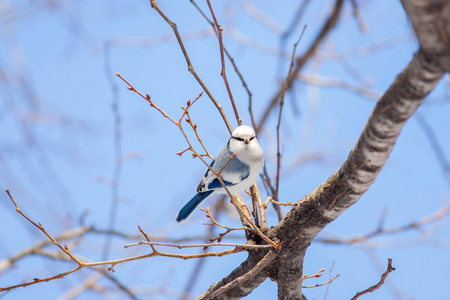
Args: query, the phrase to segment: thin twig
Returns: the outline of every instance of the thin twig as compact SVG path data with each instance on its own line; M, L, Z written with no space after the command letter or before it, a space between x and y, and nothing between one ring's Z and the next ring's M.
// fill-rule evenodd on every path
M141 241L136 243L126 244L125 243L124 248L127 248L141 245L160 246L171 247L180 249L191 248L199 248L219 246L231 247L235 247L241 249L255 249L268 248L272 248L272 246L268 244L266 245L250 245L230 243L211 243L197 244L181 245L165 243L146 241Z
M417 221L414 221L404 225L396 227L387 228L383 228L383 221L385 217L385 213L384 211L380 220L378 228L364 235L354 237L346 239L326 238L318 238L313 241L317 242L336 244L354 244L362 242L381 234L391 234L406 231L412 229L417 229L422 227L432 222L443 219L447 215L450 213L450 205L446 205L437 212L424 217Z
M138 225L138 228L140 232L144 235L145 239L149 242L151 242L148 235L144 232L142 228ZM157 252L157 251L153 245L154 244L150 244L150 248L151 247L153 252ZM126 244L125 247L126 249Z
M110 208L108 218L108 230L113 231L116 223L119 201L119 183L122 171L122 136L120 108L120 101L117 84L113 78L113 75L111 67L111 46L109 40L105 45L105 56L104 69L106 77L111 87L112 93L112 110L114 122L114 163L112 176ZM109 255L112 241L112 235L106 235L102 256L103 260L107 260Z
M306 29L306 25L305 25L302 32L297 41L294 45L291 58L289 70L284 83L282 91L280 96L279 109L279 113L278 120L276 128L277 144L277 160L276 179L276 183L275 192L273 195L274 200L279 201L278 195L279 193L280 171L281 167L281 163L280 140L280 131L282 112L284 104L284 100L288 85L288 82L291 80L292 72L294 66L294 62L296 50L299 43Z
M315 285L302 286L302 288L307 289L313 288L326 285L331 283L332 282L337 278L339 277L339 274L338 274L326 282L322 283L314 284Z
M296 204L297 203L292 203L289 201L285 203L283 202L276 201L271 197L269 196L266 200L263 205L265 206L263 207L267 207L267 206L269 202L282 206L295 206Z
M206 156L210 158L210 159L214 159L214 157L209 153L200 136L197 130L197 124L192 122L188 111L186 111L186 117L187 115L186 121L192 128L198 140L202 147L205 151L206 154L201 156Z
M180 124L184 116L188 114L188 111L189 107L193 105L203 94L203 92L201 92L192 102L190 99L187 101L186 108L181 107L183 110L183 112L178 121L177 124ZM196 132L195 129L194 131Z
M293 75L288 83L288 89L291 87L297 75L306 63L316 52L320 44L336 25L339 18L340 12L343 5L344 0L336 0L335 4L331 13L327 20L323 26L320 32L304 55L296 59L296 66L293 71ZM260 132L268 117L272 110L278 102L278 100L281 94L283 87L281 87L279 91L273 96L265 110L261 119L257 126L255 128L255 132Z
M325 268L323 268L321 269L313 275L304 274L302 277L302 280L304 280L312 278L318 278L322 276L322 274L325 270Z
M188 276L189 280L187 282L183 293L182 300L187 300L189 295L191 291L194 287L200 276L201 270L205 264L206 260L205 258L201 258L196 262L195 266L191 272L191 276ZM224 210L225 196L226 195L222 195L216 202L214 206L214 212L215 216L210 215L214 219ZM210 239L210 237L214 236L215 232L216 226L210 226L208 232L208 237L205 239ZM209 207L208 210L209 212Z
M178 127L185 139L189 146L188 149L194 153L196 157L198 157L214 175L215 175L230 198L232 203L235 204L233 196L229 191L227 187L222 179L218 173L205 161L201 155L196 152L185 132L180 122L175 121L152 101L150 96L147 93L145 96L139 91L121 75L118 72L116 75L124 81L128 85L128 89L136 93L146 100L149 104L160 112L163 116L167 118ZM241 217L246 220L252 229L264 240L275 248L279 248L279 245L278 245L267 237L254 223L248 215L242 210L241 205L235 205ZM186 111L190 106L192 103L186 107Z
M251 1L247 0L241 0L241 5L242 7L249 17L251 17L257 21L277 35L281 35L283 31L283 28L278 24L269 16L258 9L253 5Z
M170 20L161 10L158 6L155 0L150 0L151 7L167 22L172 29L175 35L182 52L185 58L188 68L188 70L194 77L206 93L210 99L219 111L226 125L228 130L231 134L233 130L227 118L222 106L218 102L209 90L198 74L196 72L191 62L183 42L177 28L177 25Z
M333 261L331 266L329 270L329 279L331 279L332 278L332 274L333 268L335 264L335 262ZM328 286L326 287L324 295L323 300L326 300L327 296L329 291L330 285L326 285Z
M111 265L110 270L112 270L115 265L122 263L156 256L169 257L184 259L191 259L196 258L227 255L239 252L245 251L245 248L241 247L237 247L228 250L216 252L207 252L199 254L188 255L184 255L160 252L155 249L152 253L144 255L125 258L121 259L100 261L96 262L84 262L74 256L69 250L67 246L61 246L52 235L50 235L40 223L38 224L21 211L19 207L8 190L5 190L15 207L17 212L22 215L25 219L36 227L41 231L62 251L68 256L67 260L71 260L76 262L78 266L70 270L53 276L42 278L35 278L31 281L26 282L16 285L5 287L0 287L0 292L44 282L60 279L81 269L87 267L93 267L105 265ZM140 229L148 241L149 240L148 236ZM270 245L265 245L266 248L273 247ZM244 247L248 247L245 244Z
M351 0L353 11L353 15L355 18L362 33L364 33L368 30L367 29L359 12L358 4L357 4L356 0Z
M128 90L132 91L138 94L143 98L149 102L150 106L155 108L157 110L166 118L176 125L179 125L179 123L177 122L164 112L164 111L154 104L149 95L144 95L139 91L121 75L118 73L115 74L128 85Z
M229 233L233 231L240 230L245 230L245 228L244 227L236 228L230 228L219 223L216 220L212 215L208 206L207 210L200 207L199 208L206 213L206 217L211 219L213 223L203 223L203 225L216 225L222 228L226 229L227 230L223 233L219 233L219 237L215 238L211 238L209 239L210 243L212 243L216 241L219 243L220 243L223 237ZM206 247L202 250L207 250L208 247Z
M312 75L303 75L301 74L296 78L300 81L313 85L321 87L334 87L342 89L356 94L371 100L378 100L383 94L371 89L367 85L363 85L359 84L358 85L350 83L340 79L328 78Z
M32 220L24 213L22 212L10 193L8 189L5 189L6 192L13 203L15 207L17 212L20 214L32 224L45 234L56 246L80 266L84 265L83 264L82 262L78 260L75 256L72 255L67 247L68 246L63 247L47 232L41 224L41 223L37 224Z
M220 177L221 172L224 170L224 169L231 161L233 159L236 157L237 153L233 153L229 158L227 162L224 165L219 171L218 173L217 171L216 177Z
M223 79L225 85L232 105L238 125L238 126L242 125L242 120L239 116L239 115L229 84L226 74L225 62L224 51L223 39L222 35L223 29L221 25L219 24L217 19L214 13L210 0L206 0L215 24L217 31L219 43L220 52L222 69L221 70L221 75Z
M234 59L228 51L226 47L223 44L223 49L225 53L233 67L241 82L248 95L249 103L249 110L253 128L255 128L256 124L254 120L252 111L251 106L252 98L252 94L249 88ZM217 37L219 38L218 33L218 32L215 25L206 15L200 8L196 3L194 0L190 0L190 1L200 13L203 17L212 27Z
M287 41L292 34L296 31L299 26L298 25L307 7L311 0L303 0L301 4L300 2L295 14L290 23L286 28L282 34L279 41L279 48L280 56L279 54L278 59L276 71L277 77L281 77L282 71L283 63L285 59L284 55L280 55L286 52L286 45Z
M376 284L368 288L367 289L357 293L354 297L351 298L351 300L355 300L361 296L370 292L372 292L381 287L384 283L387 277L391 272L395 270L394 266L393 268L392 265L392 260L390 257L388 260L388 264L387 269L381 276L381 277L380 281Z
M328 284L335 280L336 278L340 276L340 274L337 274L336 276L326 282L321 284L317 284L309 286L302 286L302 288L313 288L323 286Z
M275 189L272 184L271 181L270 177L267 170L266 163L263 168L263 176L262 174L263 181L265 184L266 190L267 188L270 192L267 193L273 195L275 194ZM278 220L281 221L283 217L279 204L273 203L273 207L277 214Z

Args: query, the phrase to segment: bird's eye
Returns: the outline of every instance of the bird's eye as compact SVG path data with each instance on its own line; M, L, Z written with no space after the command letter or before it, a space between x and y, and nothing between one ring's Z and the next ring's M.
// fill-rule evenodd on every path
M234 139L242 142L243 141L245 140L239 137L236 137L232 136L233 140Z
M250 139L250 141L254 139L255 137L256 136L252 136Z

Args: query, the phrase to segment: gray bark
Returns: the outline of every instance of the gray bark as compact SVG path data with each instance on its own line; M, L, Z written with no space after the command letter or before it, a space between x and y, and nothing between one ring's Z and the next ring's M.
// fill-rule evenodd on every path
M386 162L403 127L425 98L433 89L446 72L450 71L450 0L403 0L402 3L418 38L420 48L408 65L397 77L390 87L377 103L357 143L340 169L327 180L298 202L277 226L266 231L267 236L280 245L274 260L245 283L245 288L241 286L229 289L215 299L237 299L247 295L267 277L278 282L278 299L302 299L301 282L304 255L313 238L328 224L337 218L348 208L361 198L373 183ZM222 280L211 286L208 292L215 290L252 270L265 255L264 251L251 251L247 260ZM259 239L251 242L263 243Z

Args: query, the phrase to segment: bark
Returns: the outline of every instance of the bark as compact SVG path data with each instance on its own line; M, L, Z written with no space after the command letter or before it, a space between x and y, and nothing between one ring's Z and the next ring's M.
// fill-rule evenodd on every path
M213 299L218 300L230 300L239 299L249 294L265 280L267 279L267 273L257 269L255 272L255 267L268 255L262 251L255 251L254 253L250 253L249 257L242 264L226 277L215 283L203 294L196 298L199 300ZM247 274L253 275L229 289L214 297L209 297L209 294L214 292L230 283L234 280L241 278ZM273 256L267 259L273 260Z
M441 68L447 72L450 72L450 1L440 0L401 0L402 4L410 20L422 50L429 58L431 60L437 63Z
M420 44L420 49L413 57L409 64L397 77L390 87L377 103L356 145L340 169L327 180L297 203L276 227L269 229L266 233L268 237L280 245L275 259L255 276L246 282L246 288L238 287L227 290L216 299L235 299L247 295L267 277L278 282L278 299L302 299L301 282L304 255L313 238L328 224L337 218L348 208L361 198L373 183L387 160L404 125L446 72L450 70L450 0L403 0L402 3L416 33ZM208 293L215 290L252 270L265 255L263 251L249 252L249 258L223 280L210 287Z

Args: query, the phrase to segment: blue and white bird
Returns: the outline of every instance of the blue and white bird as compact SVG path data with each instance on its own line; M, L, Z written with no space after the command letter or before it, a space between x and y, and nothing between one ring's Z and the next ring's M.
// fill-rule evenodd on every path
M242 125L236 128L228 141L219 152L210 165L213 170L217 173L222 169L220 176L228 190L231 194L240 193L254 184L264 164L264 159L263 152L256 137L255 132L250 126ZM197 188L197 193L178 213L175 220L181 222L187 219L195 209L198 206L208 197L214 194L227 192L226 191L216 176L208 167ZM236 156L230 160L230 157L236 152ZM225 168L224 166L229 161Z

